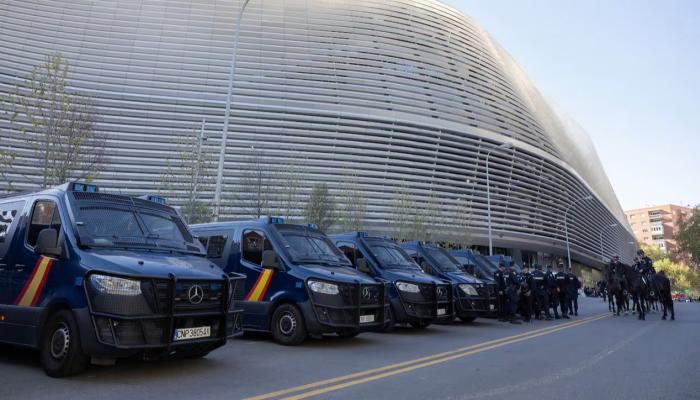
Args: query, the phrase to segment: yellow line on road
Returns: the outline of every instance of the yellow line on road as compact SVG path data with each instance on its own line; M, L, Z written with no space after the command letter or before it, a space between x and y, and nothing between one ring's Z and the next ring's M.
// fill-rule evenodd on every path
M582 319L526 332L511 336L480 343L449 351L389 365L382 367L341 376L272 392L243 399L247 400L265 400L296 392L302 391L378 373L384 372L383 374L371 376L363 379L329 387L291 397L287 399L302 399L346 387L396 374L446 361L482 351L553 332L570 327L600 319L610 315L606 313Z

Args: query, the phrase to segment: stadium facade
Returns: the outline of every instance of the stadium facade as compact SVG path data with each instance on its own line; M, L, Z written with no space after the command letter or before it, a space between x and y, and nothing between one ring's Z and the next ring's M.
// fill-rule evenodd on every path
M452 8L434 0L251 0L242 14L224 175L222 219L242 218L251 212L239 204L242 181L261 164L271 171L285 171L290 164L298 168L300 201L317 182L326 182L334 195L341 194L349 181L367 197L367 229L391 235L398 195L420 210L440 209L427 224L435 240L451 240L457 220L468 220L470 238L479 246L487 243L486 153L504 143L513 143L513 149L490 153L490 180L494 246L505 248L565 255L564 214L576 200L591 196L593 200L579 201L569 210L568 222L573 258L588 265L600 265L602 231L605 258L619 252L630 261L633 236L588 135L551 108L507 53L473 20ZM109 134L107 156L97 183L109 191L140 194L151 191L169 164L179 139L197 132L205 119L203 155L218 158L237 19L243 1L184 0L152 1L66 1L4 0L0 4L0 93L8 93L48 56L58 52L71 64L70 87L92 97L99 118L98 129ZM32 155L22 151L23 142L5 116L0 116L2 146L20 151L16 172L32 174ZM211 204L215 186L203 183L199 199ZM280 191L283 183L272 173L267 190ZM15 187L29 186L19 173L14 175ZM170 200L182 204L183 195Z

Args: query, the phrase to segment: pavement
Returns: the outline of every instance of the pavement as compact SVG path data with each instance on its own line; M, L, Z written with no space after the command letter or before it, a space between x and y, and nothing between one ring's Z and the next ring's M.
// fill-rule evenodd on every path
M159 398L196 400L203 399L464 399L700 399L700 303L676 303L677 321L660 321L660 313L649 314L646 321L638 321L635 315L612 317L601 299L580 298L580 315L571 320L541 321L518 325L483 318L471 324L433 325L423 330L400 328L391 334L367 333L350 340L332 336L309 340L298 347L285 347L276 344L265 334L244 335L200 360L149 362L122 359L114 367L92 367L81 375L65 379L52 379L44 375L34 351L0 345L0 399L155 399Z

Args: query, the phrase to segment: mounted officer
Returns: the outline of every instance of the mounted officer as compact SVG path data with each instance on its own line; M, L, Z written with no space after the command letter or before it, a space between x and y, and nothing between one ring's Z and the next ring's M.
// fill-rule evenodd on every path
M557 288L558 299L561 310L562 316L565 319L569 319L568 312L568 305L569 301L568 290L568 275L565 270L564 262L559 262L557 267L558 271L555 276L556 280Z

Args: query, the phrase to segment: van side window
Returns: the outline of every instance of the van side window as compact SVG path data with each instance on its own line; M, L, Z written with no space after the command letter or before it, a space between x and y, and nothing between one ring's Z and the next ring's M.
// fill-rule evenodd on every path
M0 205L0 257L4 256L11 241L24 205L24 201L17 202Z
M262 264L262 255L264 250L274 250L272 245L263 232L254 230L245 230L242 236L241 249L242 247L241 255L242 259L259 266Z
M44 229L51 228L57 230L60 234L61 224L60 215L55 203L53 201L45 200L41 200L36 202L33 208L29 227L27 235L27 244L33 247L35 246L40 232Z
M223 255L227 238L226 236L212 236L208 238L208 245L206 246L207 252L207 258L221 258Z
M357 253L354 244L347 242L338 242L337 245L340 251L349 259L353 266L357 267L356 260Z

